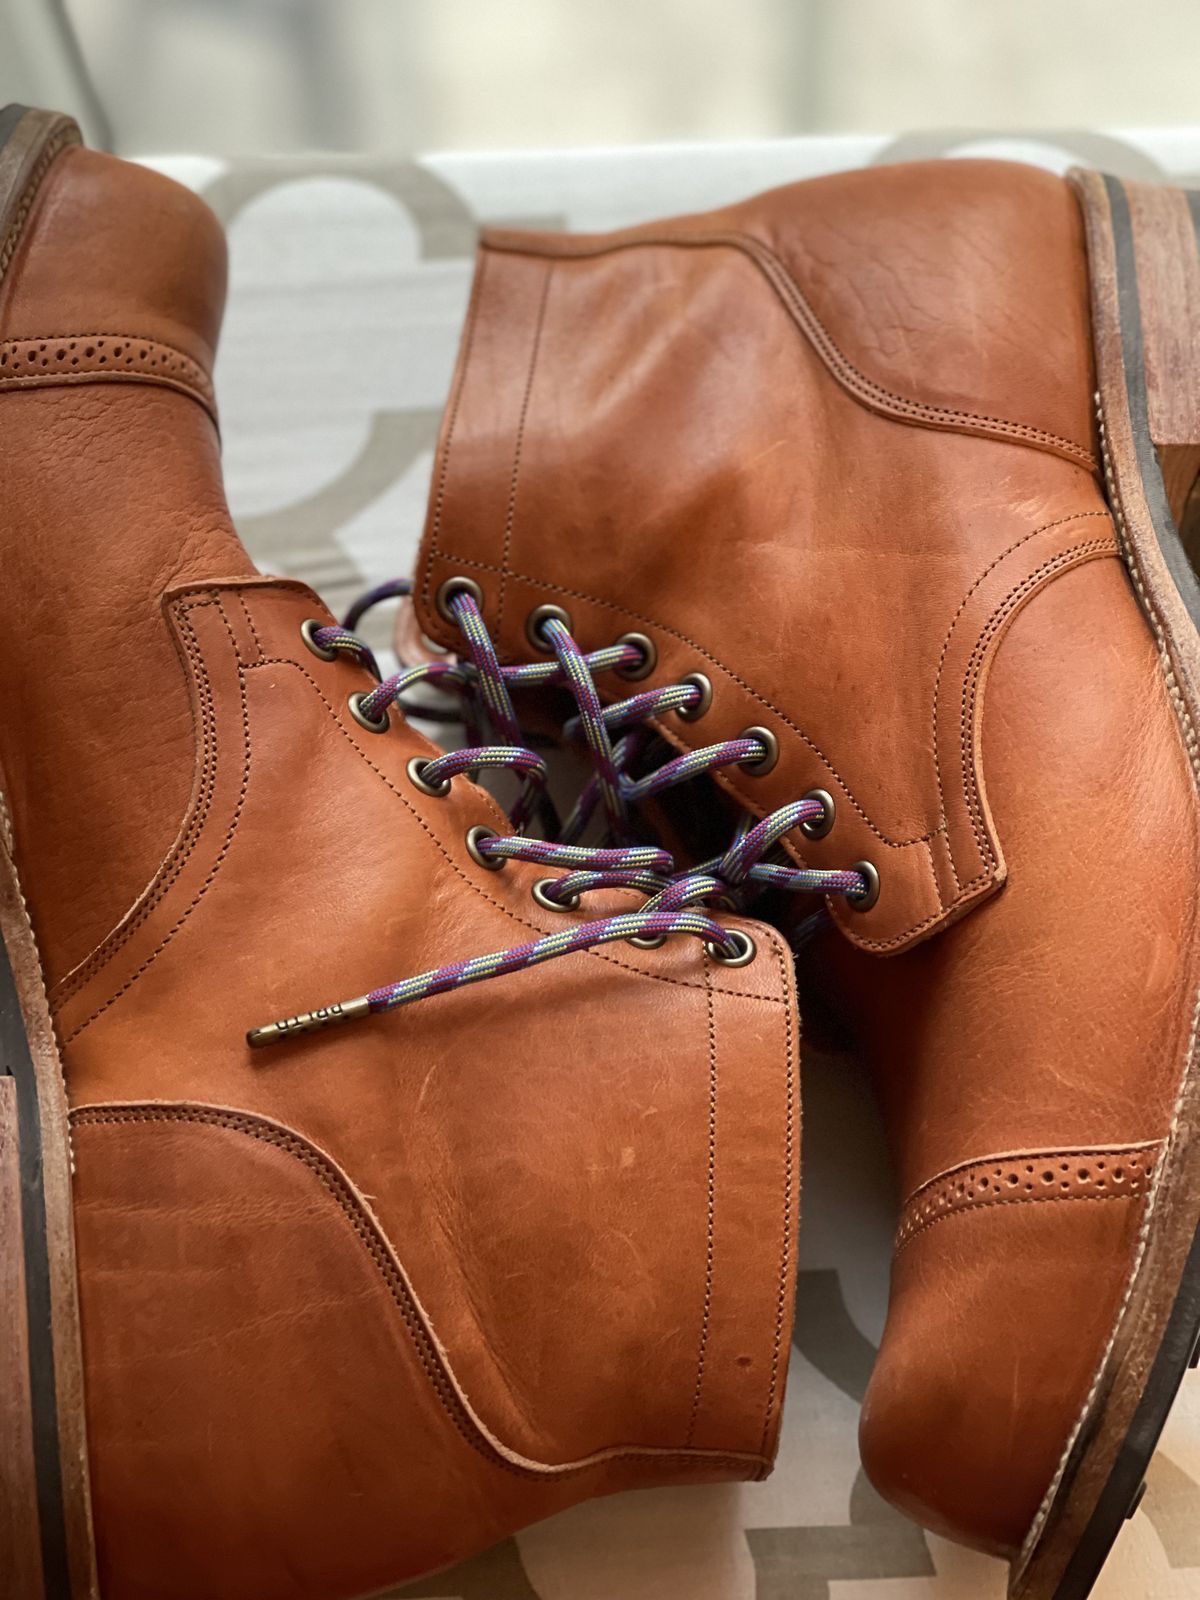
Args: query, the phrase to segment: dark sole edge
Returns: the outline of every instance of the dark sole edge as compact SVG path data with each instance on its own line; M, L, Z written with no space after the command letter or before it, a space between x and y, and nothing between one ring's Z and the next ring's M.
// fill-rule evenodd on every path
M6 143L14 131L18 123L29 108L19 103L13 103L0 108L0 148Z
M1130 1428L1088 1524L1054 1593L1054 1600L1087 1600L1124 1526L1140 1505L1140 1494L1163 1431L1190 1367L1200 1333L1200 1230L1196 1231L1181 1289Z
M1087 1600L1125 1524L1139 1507L1148 1469L1200 1342L1200 1226L1196 1228L1177 1297L1129 1429L1088 1523L1053 1594L1053 1600ZM1200 584L1172 516L1158 456L1150 431L1143 328L1132 220L1127 194L1118 178L1103 176L1110 208L1117 273L1118 306L1126 390L1142 489L1160 552L1191 621L1200 631ZM1187 196L1200 251L1200 193ZM1069 1467L1064 1487L1073 1475ZM1081 1439L1077 1458L1086 1445Z
M62 1460L59 1439L57 1377L54 1355L50 1253L43 1182L42 1127L36 1075L14 978L4 947L0 943L0 1074L14 1079L17 1106L22 1239L24 1253L29 1380L43 1584L46 1600L70 1600L71 1590Z
M1132 220L1126 191L1120 181L1105 174L1104 181L1110 205L1117 269L1119 318L1125 359L1126 388L1142 488L1160 550L1192 622L1200 631L1200 584L1170 510L1157 451L1150 436L1149 403L1146 384L1144 339ZM1189 205L1194 225L1200 234L1200 194L1189 194Z
M49 1231L43 1179L43 1130L36 1069L27 1034L16 983L4 944L0 940L0 1075L13 1079L17 1109L18 1155L32 1437L44 1600L71 1600L73 1593L60 1430ZM11 104L0 110L0 151L14 137L30 110L25 105Z

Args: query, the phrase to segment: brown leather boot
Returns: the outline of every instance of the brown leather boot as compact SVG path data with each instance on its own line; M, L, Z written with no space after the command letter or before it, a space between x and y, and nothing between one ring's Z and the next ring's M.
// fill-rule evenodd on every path
M782 816L791 863L856 872L830 902L829 964L880 1071L904 1199L889 1321L863 1420L863 1456L879 1489L933 1529L1011 1558L1014 1595L1072 1600L1085 1594L1129 1507L1200 1328L1197 1012L1200 966L1196 919L1200 595L1175 531L1200 461L1200 277L1193 215L1183 194L1078 175L1069 183L1024 166L961 161L853 173L790 187L720 212L594 238L498 233L486 236L440 452L420 572L418 621L446 646L456 637L434 602L443 582L469 575L506 659L527 655L526 617L559 606L585 650L640 634L646 673L637 691L604 679L616 723L650 720L668 747L697 754L669 778L709 770L740 814ZM746 872L736 850L713 869L738 889L806 887L796 871ZM630 794L651 792L644 747L626 779Z
M5 1600L336 1600L432 1570L579 1499L630 1486L764 1476L775 1448L789 1341L798 1171L796 1029L788 950L772 931L717 923L699 906L648 913L636 884L660 855L571 856L591 911L565 917L539 880L565 858L514 832L501 808L405 724L366 668L368 655L301 584L259 577L233 532L222 495L210 373L224 289L224 241L204 205L152 172L82 150L67 119L16 108L0 114L0 488L3 549L0 913L9 964L0 968L0 1553ZM497 739L464 762L538 775L539 758Z

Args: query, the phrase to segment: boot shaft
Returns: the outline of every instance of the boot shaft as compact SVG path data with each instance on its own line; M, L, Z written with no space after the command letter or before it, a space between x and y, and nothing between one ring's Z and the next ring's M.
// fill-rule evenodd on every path
M47 972L57 981L83 959L134 898L172 845L191 791L194 763L192 710L160 604L171 586L199 578L247 576L254 570L230 523L221 483L212 368L225 291L224 239L212 213L190 192L143 168L79 148L63 118L47 128L20 207L10 206L0 288L0 490L6 510L4 573L9 628L0 649L5 712L0 764L12 827L23 846ZM104 873L79 873L82 862L104 862Z

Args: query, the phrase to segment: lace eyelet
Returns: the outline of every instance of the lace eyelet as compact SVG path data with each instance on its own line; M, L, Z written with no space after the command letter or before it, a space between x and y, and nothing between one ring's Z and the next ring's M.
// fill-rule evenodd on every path
M846 896L846 903L853 912L866 912L873 908L879 899L881 885L879 873L871 862L863 860L854 863L852 870L861 874L866 881L867 887L864 893L856 897Z
M551 620L559 620L568 631L574 630L570 614L561 607L549 603L537 607L528 614L525 630L527 640L534 649L543 654L552 654L552 647L541 632L545 623Z
M667 941L667 934L661 933L655 935L637 936L630 936L626 942L636 948L644 950L652 950L661 948Z
M487 839L500 837L495 830L479 824L469 828L465 837L466 848L473 861L486 870L495 872L503 869L506 864L506 858L487 856L479 848L481 842Z
M302 640L309 651L320 660L327 662L331 662L337 659L337 652L331 648L319 644L315 638L316 631L329 625L313 618L309 618L302 622L299 630Z
M638 632L629 632L622 635L615 641L617 645L636 647L642 654L642 660L635 665L615 669L617 676L628 681L639 681L650 675L656 667L658 654L656 645L646 634Z
M744 771L753 776L763 776L773 770L779 759L779 745L776 736L767 728L755 725L744 729L736 736L741 739L755 739L764 746L764 753L761 757L748 759L738 763Z
M801 798L805 800L814 800L820 803L824 811L821 817L800 823L800 830L808 839L817 840L826 837L832 830L836 817L836 806L833 796L826 790L817 788L809 791Z
M409 760L406 766L406 772L409 779L421 792L431 797L444 798L450 794L452 781L448 776L436 782L428 782L424 777L424 772L434 758L414 757Z
M348 698L348 705L351 713L360 726L373 733L383 733L389 730L390 723L387 711L383 712L382 717L377 719L373 718L363 710L362 703L368 696L362 693L355 693Z
M454 576L444 581L436 591L434 604L437 611L448 622L457 625L457 620L450 608L450 602L457 594L469 594L478 607L483 610L484 598L482 587L474 580L464 576Z
M534 883L531 890L532 897L539 906L546 910L559 913L577 910L580 903L580 896L576 893L564 902L551 898L546 889L556 885L560 880L552 878L543 878Z
M701 696L694 706L687 708L676 709L676 716L683 722L694 722L703 717L711 708L713 697L713 685L707 675L701 672L692 672L679 679L680 684L696 686Z
M713 941L705 941L705 952L718 964L732 968L746 967L755 959L757 952L756 942L741 929L730 928L726 930L728 938L739 946L738 952L731 956Z

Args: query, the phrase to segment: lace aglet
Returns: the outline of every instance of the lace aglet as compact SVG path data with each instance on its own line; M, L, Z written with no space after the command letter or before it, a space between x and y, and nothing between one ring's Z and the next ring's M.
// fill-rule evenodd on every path
M248 1031L246 1035L247 1043L253 1048L260 1048L277 1043L296 1034L319 1031L338 1023L355 1020L372 1014L369 997L363 996L344 1002L320 1008L275 1021Z

